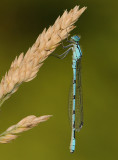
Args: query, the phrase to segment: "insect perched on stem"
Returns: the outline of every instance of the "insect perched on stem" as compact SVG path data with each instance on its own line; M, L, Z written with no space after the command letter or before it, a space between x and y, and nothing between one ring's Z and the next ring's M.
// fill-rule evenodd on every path
M64 52L64 53L60 55L57 55L55 56L61 59L64 59L71 50L73 51L72 60L73 78L73 82L71 86L69 98L69 116L71 121L72 131L70 147L70 151L72 154L75 150L75 131L77 131L79 132L83 125L83 112L82 95L81 78L81 62L82 54L81 49L79 43L80 37L76 35L71 37L71 41L68 41L68 38L67 41L71 43L70 44L66 46L63 45L63 42L62 44L63 48L68 48L68 50Z

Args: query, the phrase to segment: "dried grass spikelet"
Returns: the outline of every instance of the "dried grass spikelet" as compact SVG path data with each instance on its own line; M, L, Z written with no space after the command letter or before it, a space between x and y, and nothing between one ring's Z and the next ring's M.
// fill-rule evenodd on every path
M7 143L13 140L14 138L15 140L18 136L19 135L16 135L20 133L28 130L31 129L36 126L41 122L47 121L51 116L52 115L47 115L39 117L37 117L33 115L26 117L23 119L18 123L17 124L10 127L3 133L0 135L0 143Z
M39 69L43 64L43 62L56 48L60 43L60 42L66 38L67 38L67 30L68 32L68 33L76 27L72 24L74 24L85 10L87 8L85 7L79 9L79 6L76 6L68 12L67 9L60 18L60 15L55 22L53 26L51 26L46 30L45 28L43 31L39 36L36 41L31 48L30 47L25 56L22 52L19 57L16 57L14 61L13 61L9 70L2 79L0 85L0 105L7 99L15 92L16 92L21 83L30 81L35 78Z

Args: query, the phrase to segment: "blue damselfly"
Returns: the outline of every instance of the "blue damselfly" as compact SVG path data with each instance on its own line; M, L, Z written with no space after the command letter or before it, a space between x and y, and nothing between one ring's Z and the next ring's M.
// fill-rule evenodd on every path
M83 110L82 95L81 78L81 60L82 54L81 49L79 44L79 40L80 40L79 36L76 35L71 37L70 44L66 46L63 45L63 42L62 44L64 49L65 48L70 48L62 54L57 56L56 54L56 56L61 59L65 58L71 49L73 51L72 60L73 77L73 81L70 89L69 102L69 117L71 121L72 131L70 146L70 151L72 154L75 150L75 131L77 131L79 132L83 125Z

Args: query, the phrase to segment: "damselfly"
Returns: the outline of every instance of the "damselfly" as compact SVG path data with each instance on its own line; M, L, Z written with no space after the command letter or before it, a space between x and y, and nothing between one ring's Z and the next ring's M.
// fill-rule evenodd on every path
M70 48L62 54L57 56L58 58L62 59L66 57L66 56L69 52L71 50L73 51L72 60L73 78L73 82L71 86L69 100L69 115L71 122L72 128L72 132L70 146L70 151L72 154L75 150L75 131L80 131L83 125L83 111L82 96L81 79L81 60L82 54L81 49L79 43L80 38L76 35L71 37L71 41L68 41L71 43L67 46L63 46L63 48Z

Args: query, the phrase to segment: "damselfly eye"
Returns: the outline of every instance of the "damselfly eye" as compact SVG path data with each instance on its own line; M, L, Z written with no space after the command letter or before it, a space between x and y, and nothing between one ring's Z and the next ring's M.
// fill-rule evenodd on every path
M76 42L79 42L80 38L80 37L76 35L70 38L72 39L72 40Z

